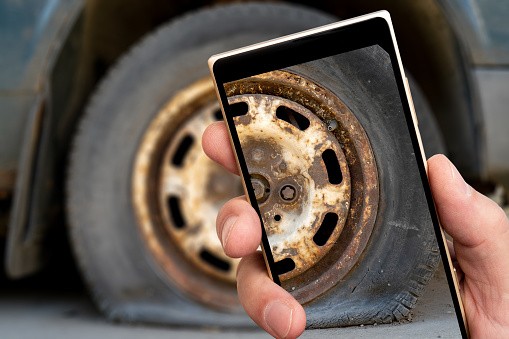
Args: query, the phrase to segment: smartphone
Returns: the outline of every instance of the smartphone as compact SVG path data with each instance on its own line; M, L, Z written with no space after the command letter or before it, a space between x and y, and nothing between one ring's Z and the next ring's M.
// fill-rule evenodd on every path
M381 11L212 56L209 64L248 200L259 215L262 227L262 250L269 274L273 281L282 286L314 314L322 314L326 319L307 319L311 322L348 325L399 320L409 315L437 267L443 267L443 284L449 284L444 302L449 302L457 322L452 334L467 337L467 328L457 282L443 232L439 224L427 179L425 157L409 86L399 53L389 13Z

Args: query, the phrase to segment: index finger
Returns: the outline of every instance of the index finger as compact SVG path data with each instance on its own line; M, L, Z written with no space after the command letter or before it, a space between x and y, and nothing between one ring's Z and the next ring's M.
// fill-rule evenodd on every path
M239 175L234 153L231 146L227 129L225 123L221 121L215 122L207 127L202 136L202 147L207 156L222 166L229 171L235 174Z

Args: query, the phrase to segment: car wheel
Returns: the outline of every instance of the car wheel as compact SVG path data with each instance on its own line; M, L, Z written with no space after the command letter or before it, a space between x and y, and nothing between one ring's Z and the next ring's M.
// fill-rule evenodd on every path
M94 94L87 108L74 143L67 188L71 241L81 270L99 308L113 319L176 324L197 324L208 326L244 325L252 322L242 313L236 296L235 283L236 261L225 256L215 235L215 216L220 206L228 199L242 192L239 180L212 163L201 151L200 136L207 124L219 118L218 107L207 67L207 58L216 53L298 31L333 21L331 17L297 6L270 4L242 4L205 9L171 22L135 46L113 69Z
M96 91L87 108L74 143L67 186L67 204L72 243L82 274L99 308L111 319L169 324L215 326L241 326L252 323L242 312L236 296L235 273L237 262L225 256L215 235L215 216L220 206L228 199L243 192L239 181L206 158L200 147L201 133L210 122L221 119L206 61L212 54L328 23L335 19L302 7L279 4L239 4L201 10L169 23L134 47L112 70ZM373 221L361 247L355 253L356 258L340 277L332 275L330 286L306 295L311 286L300 284L295 292L306 304L311 326L333 326L380 321L381 314L386 322L406 315L436 266L437 255L432 246L433 235L422 228L416 233L425 245L416 247L411 241L400 241L398 249L407 255L418 253L412 263L422 271L398 276L398 282L387 295L365 306L379 312L364 312L364 317L354 316L363 313L356 308L346 315L336 316L338 307L330 307L363 270L357 266L361 259L390 251L379 246L370 252L374 237L388 231L387 225L378 225ZM420 124L427 132L423 136L430 135L431 152L440 151L441 143L428 108L424 107L419 113L432 123ZM426 104L418 90L413 90L415 105ZM395 310L404 298L406 308ZM313 74L301 74L313 82ZM341 249L337 249L336 259L341 256ZM318 270L316 276L327 276ZM386 186L380 184L381 195ZM408 285L417 286L410 291Z

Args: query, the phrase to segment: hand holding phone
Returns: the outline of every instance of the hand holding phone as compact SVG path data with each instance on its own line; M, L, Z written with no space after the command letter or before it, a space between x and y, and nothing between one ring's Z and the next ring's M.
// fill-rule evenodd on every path
M457 327L451 330L458 335L466 335L462 306L444 237L439 225L427 180L424 157L409 87L400 59L388 12L377 13L326 26L212 57L209 61L248 198L261 223L262 247L267 268L272 279L308 308L328 308L326 323L340 317L344 326L371 322L387 322L404 318L414 306L437 265L442 262L450 289L450 299L457 313ZM222 245L230 243L230 232L226 232Z
M509 286L503 276L508 274L509 238L506 231L509 226L509 222L503 215L503 211L494 202L469 188L452 164L443 156L436 156L428 160L428 171L431 187L440 217L447 232L454 235L454 248L460 248L459 257L454 253L453 260L459 267L459 263L470 273L466 275L458 266L457 270L460 276L460 287L465 302L470 334L473 338L496 337L507 337L509 332L509 304L502 298L493 299L489 295L502 295L509 290ZM255 251L261 240L260 224L256 212L243 198L232 200L223 207L217 219L218 237L229 241L223 243L226 254L233 257L243 257L243 262L237 276L239 297L246 311L257 324L273 336L291 338L300 335L305 328L306 318L302 306L285 291L268 277L261 253ZM203 142L204 149L209 157L235 173L236 165L226 128L221 122L209 127L204 135ZM478 303L473 294L465 291L465 282L473 287L474 294L489 302ZM237 222L225 228L224 222L229 218L234 218ZM482 247L471 247L470 244L484 242ZM482 275L485 281L491 281L488 285L476 278ZM482 261L477 259L486 255L490 257ZM271 315L271 309L278 312L277 316Z

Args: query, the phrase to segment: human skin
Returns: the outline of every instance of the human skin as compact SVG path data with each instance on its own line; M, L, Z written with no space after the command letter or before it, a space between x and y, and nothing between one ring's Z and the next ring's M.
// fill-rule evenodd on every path
M495 203L475 190L466 183L452 163L443 155L436 155L428 160L428 176L440 221L444 229L454 239L450 247L454 258L460 283L460 291L463 301L471 338L509 338L509 221L503 210ZM227 255L234 258L242 258L237 271L237 288L240 301L249 316L262 328L270 334L278 338L295 338L304 331L306 320L304 309L288 292L276 284L269 277L261 253L257 249L261 241L261 228L258 216L249 203L242 196L228 201L219 212L216 222L218 236ZM223 122L216 122L208 127L204 133L202 141L203 149L208 156L231 172L238 175L238 171L226 128Z

